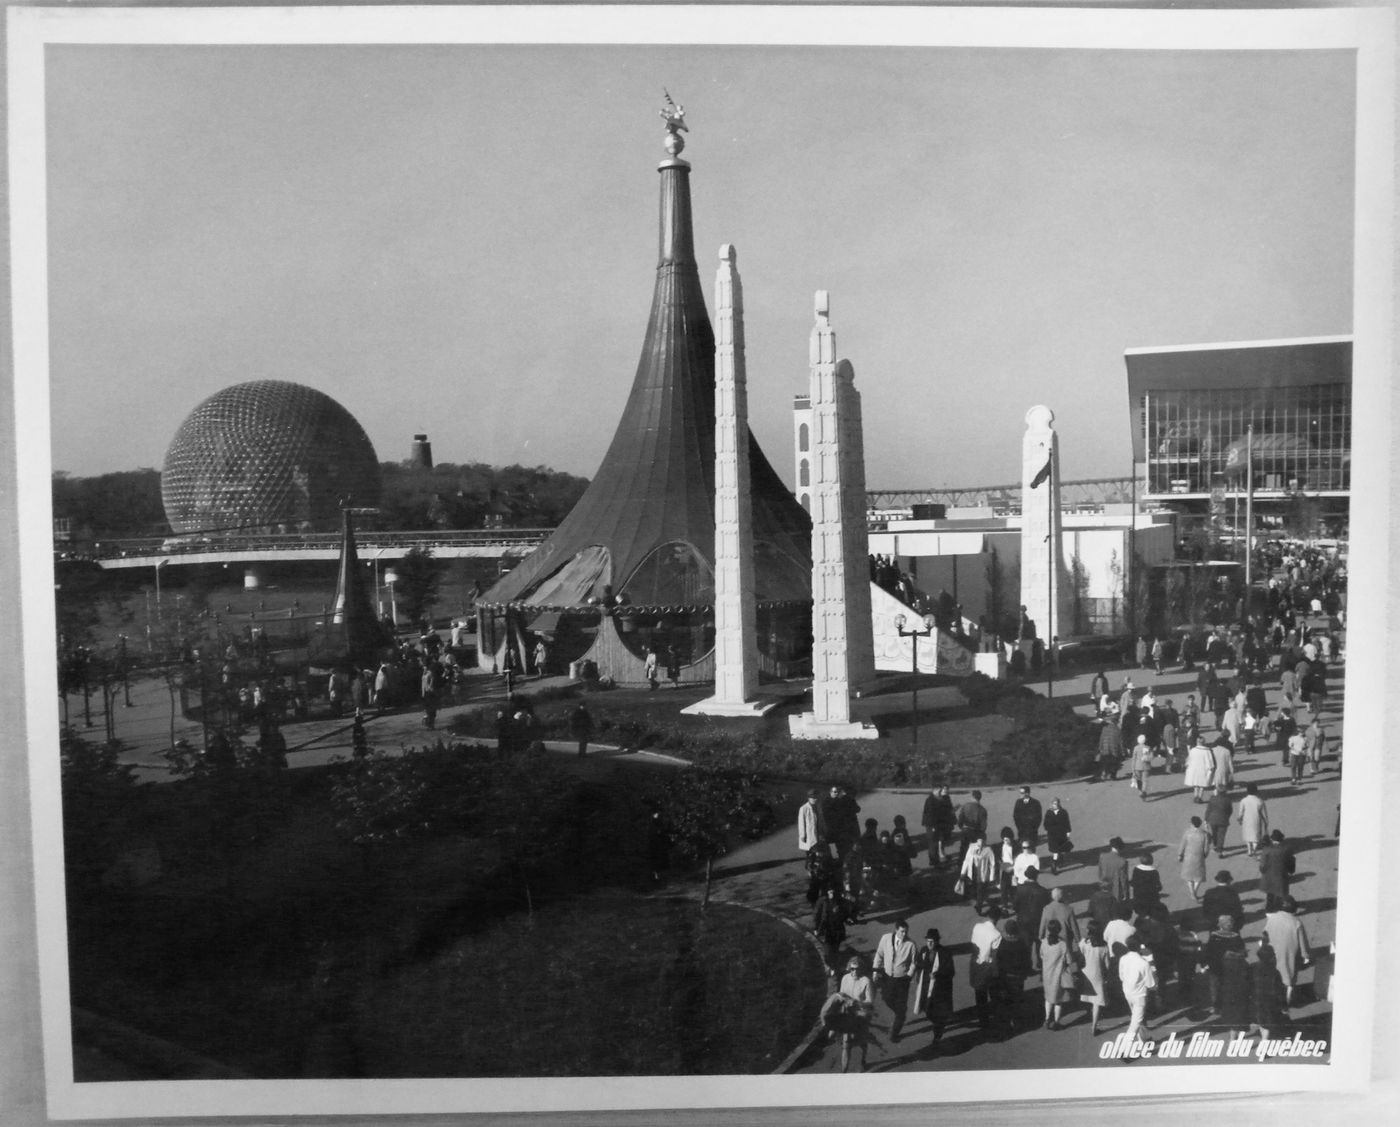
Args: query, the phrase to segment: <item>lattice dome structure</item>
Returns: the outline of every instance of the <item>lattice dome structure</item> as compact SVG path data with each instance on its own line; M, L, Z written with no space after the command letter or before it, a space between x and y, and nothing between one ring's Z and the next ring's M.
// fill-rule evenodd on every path
M341 504L374 505L380 497L380 471L374 448L358 421L330 396L311 388L287 381L258 380L227 387L199 404L180 426L166 453L162 477L163 504L172 532L183 534L199 532L264 533L339 529Z

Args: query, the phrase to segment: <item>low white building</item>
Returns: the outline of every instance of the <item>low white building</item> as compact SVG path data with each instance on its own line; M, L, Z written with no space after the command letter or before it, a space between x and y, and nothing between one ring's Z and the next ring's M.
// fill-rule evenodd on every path
M1018 614L1020 605L1021 517L993 515L990 509L949 510L945 519L888 521L882 530L869 533L869 553L890 558L931 599L946 591L970 622ZM1066 636L1122 631L1123 595L1134 556L1142 568L1169 563L1174 559L1175 532L1170 513L1139 513L1134 520L1130 505L1104 505L1102 511L1062 513L1061 583L1072 595L1074 622Z

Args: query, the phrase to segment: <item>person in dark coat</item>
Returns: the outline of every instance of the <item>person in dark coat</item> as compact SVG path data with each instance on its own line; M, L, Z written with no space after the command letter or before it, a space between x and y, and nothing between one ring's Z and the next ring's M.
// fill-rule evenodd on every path
M1109 850L1100 855L1098 866L1098 874L1100 881L1108 881L1110 890L1116 899L1125 903L1130 899L1131 891L1129 876L1129 864L1123 853L1125 846L1121 838L1116 836L1109 840Z
M1286 992L1279 975L1276 954L1266 933L1262 936L1255 963L1250 964L1252 1005L1250 1033L1258 1032L1261 1038L1268 1039L1272 1032L1277 1032L1287 1023L1286 1004Z
M1287 846L1282 831L1274 830L1270 835L1269 841L1258 850L1257 858L1260 870L1260 887L1266 896L1265 912L1277 911L1281 902L1288 893L1289 878L1296 872L1296 860L1292 852Z
M1042 914L1051 900L1051 893L1038 883L1038 869L1033 866L1026 869L1024 882L1013 888L1013 901L1018 926L1030 949L1032 964L1035 969L1039 969L1039 944L1035 941L1039 934Z
M941 865L945 861L947 848L952 836L955 822L955 813L948 786L942 785L926 797L921 817L921 823L926 832L928 856L929 866Z
M1020 789L1020 796L1013 805L1013 822L1017 830L1018 838L1023 841L1029 840L1034 845L1038 844L1043 814L1042 804L1031 795L1031 788L1023 785Z
M1122 729L1117 721L1116 712L1117 706L1110 704L1108 715L1101 729L1096 760L1098 767L1098 773L1095 781L1110 781L1116 778L1123 756L1124 743Z
M838 857L844 858L860 835L860 826L858 816L861 808L849 791L844 787L832 788L838 791L837 797L830 802L828 807L830 839L837 849Z
M1031 954L1039 947L1038 942L1029 942L1026 937L1031 934L1019 920L1008 920L1002 925L1003 939L998 952L998 970L996 992L999 1002L998 1009L1008 1034L1014 1034L1021 1026L1036 1023L1028 1021L1025 1000L1025 981L1034 971L1033 960L1038 963L1038 955Z
M593 730L593 720L585 704L581 701L570 716L569 725L571 735L577 742L577 755L581 758L585 757L587 749Z
M647 855L653 881L659 882L668 868L672 839L664 819L659 811L653 811L649 825L647 847Z
M1098 923L1102 929L1111 921L1118 918L1123 905L1113 893L1109 880L1099 880L1097 890L1089 897L1087 909L1090 920Z
M1232 876L1228 870L1220 870L1215 877L1215 884L1203 894L1200 908L1205 928L1209 928L1223 916L1229 916L1233 919L1240 920L1244 918L1243 904L1239 895L1232 885Z
M931 1024L933 1032L931 1047L934 1053L954 1011L953 995L955 969L953 956L941 945L941 937L938 929L928 929L925 944L916 954L912 1000L917 1009L925 1015Z
M813 933L821 940L826 950L828 965L833 968L839 965L839 950L847 935L846 926L849 910L838 888L827 882L820 888L820 895L815 904Z
M1228 968L1231 978L1228 991L1233 1016L1238 1020L1243 1017L1239 995L1246 981L1243 961L1245 950L1244 942L1237 929L1235 917L1223 914L1217 921L1217 926L1210 934L1202 950L1201 963L1208 975L1211 1009L1224 1016L1227 991L1226 975ZM1240 961L1238 967L1226 968L1225 955L1229 952L1236 953Z
M1061 859L1067 855L1073 847L1069 837L1071 829L1070 817L1058 798L1054 798L1044 818L1044 827L1047 839L1047 847L1051 855L1051 874L1059 874Z
M1160 874L1155 868L1151 855L1145 852L1130 875L1131 901L1134 911L1141 915L1153 915L1161 903L1162 887Z
M985 838L988 820L987 812L980 802L982 795L981 790L973 790L968 801L958 807L955 816L955 826L961 837L959 860L960 865L974 841Z
M1206 803L1204 814L1204 821L1210 833L1212 846L1220 857L1225 857L1225 842L1233 811L1233 805L1226 787L1218 785Z

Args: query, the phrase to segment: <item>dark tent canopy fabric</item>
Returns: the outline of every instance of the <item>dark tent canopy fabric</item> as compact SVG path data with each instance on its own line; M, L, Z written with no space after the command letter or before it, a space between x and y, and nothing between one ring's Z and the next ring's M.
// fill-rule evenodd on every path
M715 410L715 339L705 306L693 244L688 162L671 158L660 165L660 257L652 306L634 384L610 446L589 488L551 538L482 597L485 604L513 602L581 606L609 585L632 602L627 584L635 579L652 590L671 589L703 594L703 598L674 596L674 601L713 603ZM756 596L763 601L811 599L811 524L809 516L783 484L750 433L750 463L756 568ZM655 572L668 566L679 571L669 577Z

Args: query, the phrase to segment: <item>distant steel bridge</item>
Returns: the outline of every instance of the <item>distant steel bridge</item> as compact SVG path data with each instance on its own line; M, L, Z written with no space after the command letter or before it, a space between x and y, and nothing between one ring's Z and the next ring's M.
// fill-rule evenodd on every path
M104 541L97 562L103 569L116 570L195 564L252 564L262 562L338 560L343 536L339 533L299 534L240 535L216 538L147 538ZM396 560L415 547L429 548L436 559L522 557L545 540L552 529L497 529L493 530L376 532L355 531L358 555L367 562L374 559Z
M877 511L911 508L914 504L943 504L950 508L988 507L1001 511L1020 512L1022 485L1012 484L914 489L867 490L867 509ZM1133 477L1109 478L1061 481L1061 503L1066 509L1130 502L1132 498Z

